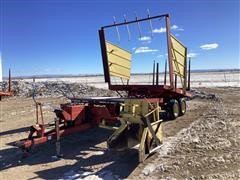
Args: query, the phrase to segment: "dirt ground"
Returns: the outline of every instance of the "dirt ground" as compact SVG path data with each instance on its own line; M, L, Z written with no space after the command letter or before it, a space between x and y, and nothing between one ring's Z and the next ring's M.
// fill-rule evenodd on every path
M48 142L43 145L34 147L31 153L28 157L23 158L21 150L11 145L13 142L26 137L28 129L35 121L35 108L32 99L5 99L0 102L0 166L1 170L0 175L0 179L79 179L83 178L88 179L166 179L240 179L240 92L240 88L203 88L198 90L216 94L218 98L214 100L204 99L195 99L188 102L188 110L186 114L176 120L164 122L164 143L157 153L154 154L143 163L139 164L136 150L132 149L127 152L117 152L109 151L106 147L106 140L112 133L112 131L96 128L91 129L87 131L69 136L61 140L61 151L64 157L60 159L55 159L55 142ZM52 111L59 104L67 100L63 98L42 98L38 100L43 102L44 117L47 122L53 121L54 115Z

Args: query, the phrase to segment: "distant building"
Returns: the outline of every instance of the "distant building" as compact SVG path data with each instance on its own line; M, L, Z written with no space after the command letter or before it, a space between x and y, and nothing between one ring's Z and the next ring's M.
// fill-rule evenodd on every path
M2 68L2 57L0 52L0 82L2 82L3 78L2 77L3 73Z

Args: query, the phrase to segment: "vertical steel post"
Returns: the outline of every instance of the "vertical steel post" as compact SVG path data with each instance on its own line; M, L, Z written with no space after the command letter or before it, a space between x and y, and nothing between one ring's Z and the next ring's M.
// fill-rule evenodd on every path
M177 75L175 73L175 90L177 87Z
M183 93L186 94L187 86L187 47L185 52L184 67L184 80L183 89Z
M9 86L8 91L10 94L11 90L11 70L9 68Z
M38 111L38 103L36 101L36 124L39 124Z
M167 58L165 61L165 67L164 80L164 85L166 85L167 71Z
M170 35L170 21L169 16L168 14L165 18L166 22L166 32L167 38L168 54L169 70L170 84L171 88L174 88L174 77L173 70L172 55L172 47Z
M191 58L189 56L189 61L188 74L188 90L190 90L190 82L191 76L190 78L191 74L190 76L191 72Z
M107 84L109 85L111 84L109 70L108 64L107 53L106 45L105 40L104 30L102 27L99 31L99 35L100 43L102 58L103 64L104 74L105 82L109 83Z
M39 103L40 109L41 120L41 124L44 126L43 113L42 109L42 105L43 104Z
M57 118L55 118L55 124L56 138L56 155L57 157L61 157L60 150L60 132L59 123L59 119Z
M154 59L153 68L153 80L152 85L156 84L155 83L155 61Z
M159 63L157 63L156 69L157 67L156 72L156 85L159 85Z

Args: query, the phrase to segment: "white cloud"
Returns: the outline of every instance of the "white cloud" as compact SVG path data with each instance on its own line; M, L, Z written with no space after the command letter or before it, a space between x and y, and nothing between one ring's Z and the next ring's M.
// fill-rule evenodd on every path
M150 41L151 39L152 38L148 36L144 36L138 39L141 41Z
M160 27L162 28L157 29L156 27L153 31L153 33L162 33L166 32L166 28Z
M173 29L178 29L178 26L176 25L174 25L170 28Z
M151 49L148 47L140 47L135 50L136 55L138 53L146 53L159 51L156 49Z
M180 26L175 25L171 26L172 31L173 30L180 31L184 31L184 29L179 27Z
M200 46L201 49L205 50L209 50L218 48L219 45L216 43L212 43L210 44L205 44Z
M166 32L166 28L162 27L158 28L160 29L156 28L152 31L154 32L152 33L162 33ZM177 31L184 31L184 29L182 28L178 28L180 27L176 25L172 25L171 28L172 30Z
M197 56L199 54L195 53L189 53L188 52L187 57L193 58Z
M157 58L162 58L164 56L160 54L160 55L157 56Z

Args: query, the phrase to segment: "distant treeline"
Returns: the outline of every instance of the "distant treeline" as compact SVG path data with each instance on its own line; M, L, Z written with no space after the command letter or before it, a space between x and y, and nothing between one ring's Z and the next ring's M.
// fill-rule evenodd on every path
M14 79L30 79L37 78L35 79L50 78L60 78L83 77L90 77L103 76L103 74L80 74L76 75L68 74L59 74L55 75L47 74L43 74L45 75L40 75L22 76L15 76L11 78ZM240 69L208 69L206 70L191 70L192 73L199 73L216 72L240 72ZM153 74L148 72L149 73L144 72L146 73L133 73L130 75L148 75ZM3 79L8 79L8 77L3 77ZM160 72L160 74L164 74L164 72Z

